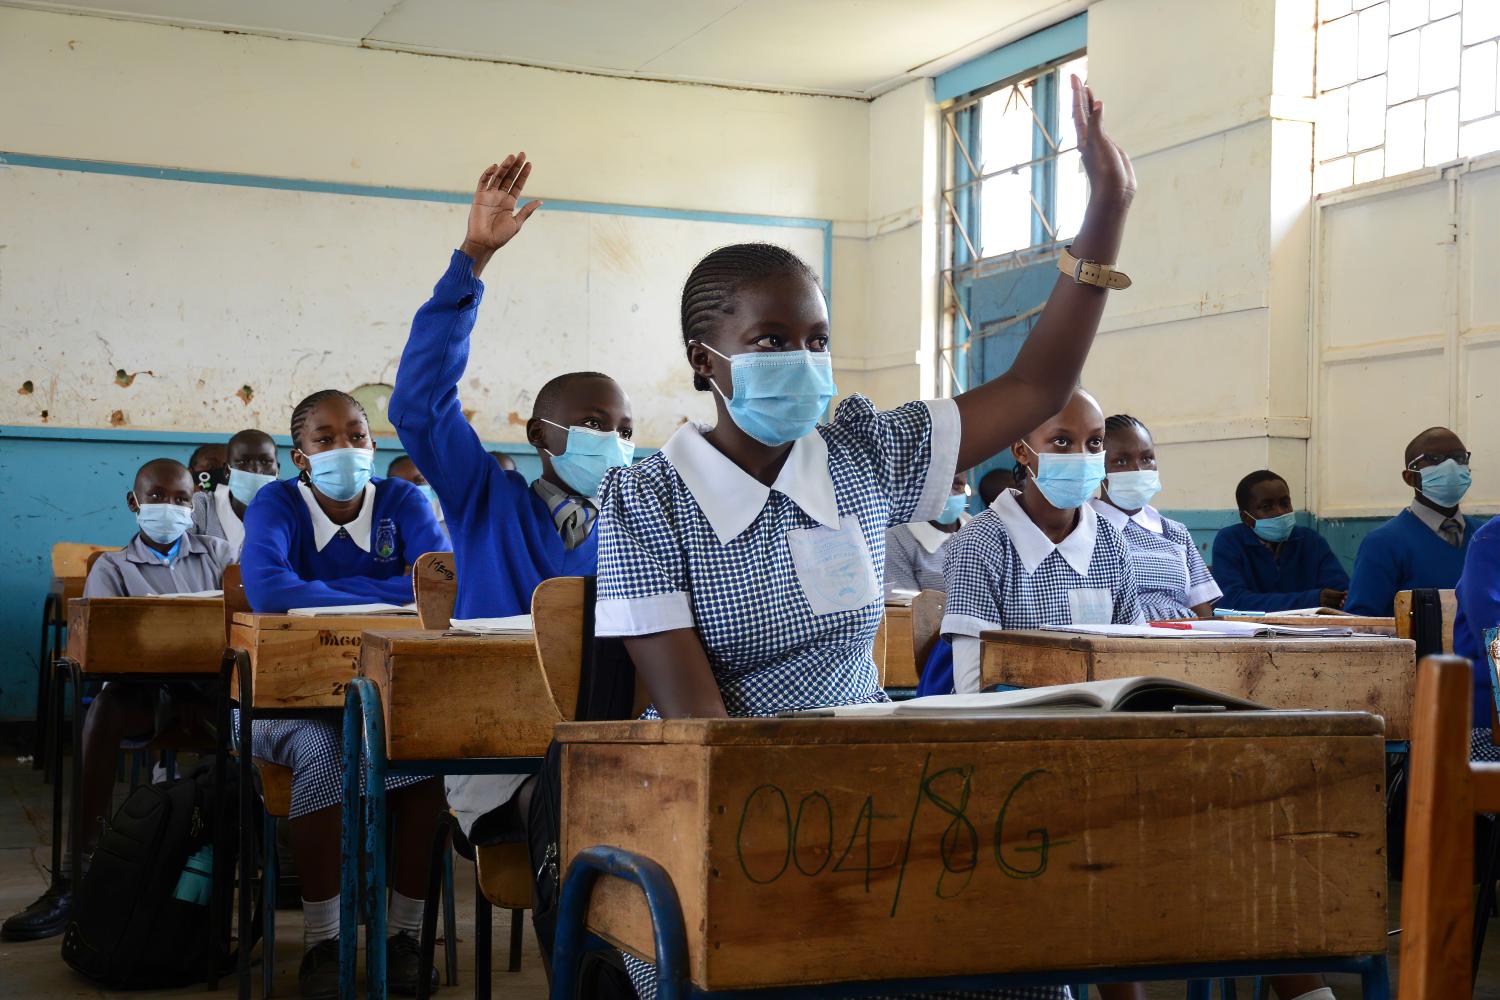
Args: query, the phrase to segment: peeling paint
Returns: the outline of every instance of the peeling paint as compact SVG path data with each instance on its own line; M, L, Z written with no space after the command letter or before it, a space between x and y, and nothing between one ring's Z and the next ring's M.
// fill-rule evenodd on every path
M109 419L110 425L114 427L124 426L126 423L126 417L123 411L118 409L111 412Z
M40 418L43 423L47 422L49 418L49 410L45 409L40 411Z
M517 412L513 410L507 414L507 424L514 426L525 426L527 421Z
M19 394L24 395L31 395L34 391L34 386L32 380L25 380L22 384L19 390Z
M253 398L254 394L253 388L249 385L245 384L234 394L241 399L242 403L248 406Z
M124 369L117 369L115 373L114 381L119 386L123 388L129 388L134 382L137 376L142 375L148 375L154 377L154 371L146 370L135 372L128 372Z
M468 422L472 423L477 411L465 408L462 411L463 416Z

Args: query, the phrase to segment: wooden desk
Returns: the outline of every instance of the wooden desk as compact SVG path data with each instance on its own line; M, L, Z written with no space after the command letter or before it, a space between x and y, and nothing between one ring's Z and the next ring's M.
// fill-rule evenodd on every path
M61 577L55 576L51 578L50 591L59 599L62 607L66 607L71 601L82 597L86 577L80 576L71 576Z
M223 651L223 607L221 598L133 597L111 597L103 598L76 598L68 602L67 654L87 675L114 674L166 674L201 673L213 675L219 673Z
M1355 633L1394 637L1398 635L1395 618L1379 617L1328 615L1313 617L1269 614L1258 616L1230 616L1221 620L1225 620L1281 626L1304 627L1325 627L1346 628Z
M369 630L403 631L421 628L417 616L371 615L313 617L242 613L234 614L229 645L248 654L255 710L275 710L344 709L344 688L355 675L359 664L362 634Z
M1409 640L1389 638L1278 638L1164 639L1115 638L1058 632L1017 630L982 633L981 684L1033 687L1143 675L1178 679L1275 708L1370 712L1384 717L1388 740L1409 740L1415 684L1415 645Z
M364 633L359 665L359 675L371 678L379 685L385 725L387 758L393 761L543 756L562 713L558 704L565 695L570 711L577 698L576 679L572 691L554 693L539 664L533 636L479 636L440 631L394 631L384 628Z
M712 720L562 724L563 860L597 844L635 852L664 866L681 899L691 981L704 990L933 976L1080 969L1203 961L1384 954L1386 930L1384 742L1380 720L1362 713L1264 713L1205 715L1108 715L990 720ZM594 890L587 926L640 958L653 956L651 929L641 892L607 877Z
M912 631L912 610L910 605L889 605L885 605L886 638L886 649L884 686L892 688L916 688L919 682L918 675L919 666L914 659Z

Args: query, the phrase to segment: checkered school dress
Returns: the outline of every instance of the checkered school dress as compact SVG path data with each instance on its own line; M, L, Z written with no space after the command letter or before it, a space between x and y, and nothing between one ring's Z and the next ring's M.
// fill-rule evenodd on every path
M289 817L294 819L315 811L342 804L343 784L342 733L339 723L321 720L252 720L252 756L291 768L293 774ZM421 775L388 775L385 782L387 792L427 780ZM234 733L239 733L239 713L234 709Z
M1097 518L1095 543L1086 575L1080 575L1056 549L1028 572L999 515L991 508L974 517L946 548L944 573L949 589L942 627L943 635L978 636L982 631L994 629L1029 629L1072 622L1068 592L1083 588L1109 590L1112 601L1112 622L1120 625L1141 621L1137 584L1127 549L1119 533L1103 518Z
M782 711L886 700L870 651L883 614L882 587L886 529L892 525L936 517L949 494L958 448L958 412L951 400L913 403L882 413L866 398L854 395L840 404L831 423L818 428L840 519L856 517L874 572L875 590L868 602L854 609L815 614L799 580L787 535L820 524L786 494L773 488L747 528L723 542L671 459L672 444L635 467L611 471L601 490L597 628L600 635L635 635L682 626L698 630L728 712L734 716L766 716ZM625 964L642 1000L655 998L655 967L626 955ZM1050 989L942 995L1055 1000L1068 996L1066 990Z
M1153 509L1160 532L1132 518L1124 518L1121 533L1132 556L1142 613L1149 620L1176 619L1194 617L1193 606L1220 599L1222 593L1203 561L1201 554L1186 527L1178 522L1160 516ZM1118 526L1122 518L1110 518L1111 524Z

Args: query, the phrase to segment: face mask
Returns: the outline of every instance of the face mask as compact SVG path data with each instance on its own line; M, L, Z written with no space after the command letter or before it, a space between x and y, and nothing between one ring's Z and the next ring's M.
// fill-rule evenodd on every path
M1145 507L1162 488L1157 470L1136 470L1108 474L1107 478L1109 499L1122 509L1135 511Z
M1285 541L1290 535L1295 525L1295 512L1289 512L1284 514L1262 519L1255 519L1252 526L1254 533L1264 541L1275 544Z
M746 434L768 446L779 446L796 440L813 431L837 391L832 375L831 356L828 352L795 351L775 352L749 352L728 356L704 344L704 348L730 362L734 397L725 397L715 381L710 380L715 390L725 401L731 418Z
M1103 452L1091 453L1035 453L1038 462L1033 478L1043 497L1058 510L1078 509L1093 495L1105 478L1105 457Z
M942 511L936 519L939 523L950 524L957 521L966 508L968 498L966 494L954 494L949 496Z
M374 450L355 448L340 448L313 454L305 455L309 463L309 474L313 487L326 496L336 501L348 501L360 493L372 478Z
M560 454L545 452L551 457L553 467L566 484L583 496L596 497L603 477L609 468L628 466L633 458L634 444L620 437L617 432L607 432L579 426L566 427L542 417L543 422L567 431L566 450Z
M192 509L181 505L166 503L138 504L136 515L139 530L154 542L164 545L169 545L175 542L192 526Z
M231 467L229 474L228 488L232 497L247 506L258 492L265 486L275 481L275 476L244 471Z
M437 499L434 488L429 484L423 483L421 484L413 484L430 506L437 506Z
M1422 469L1420 473L1420 493L1439 507L1449 508L1457 507L1471 485L1471 473L1468 466L1461 465L1455 460L1450 458L1434 466Z

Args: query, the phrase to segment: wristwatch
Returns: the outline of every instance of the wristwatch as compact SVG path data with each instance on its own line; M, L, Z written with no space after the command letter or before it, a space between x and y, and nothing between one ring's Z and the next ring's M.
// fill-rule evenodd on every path
M1058 259L1059 270L1073 278L1078 283L1089 284L1109 289L1122 289L1130 287L1132 282L1129 276L1112 266L1079 259L1072 254L1070 245L1062 250Z

